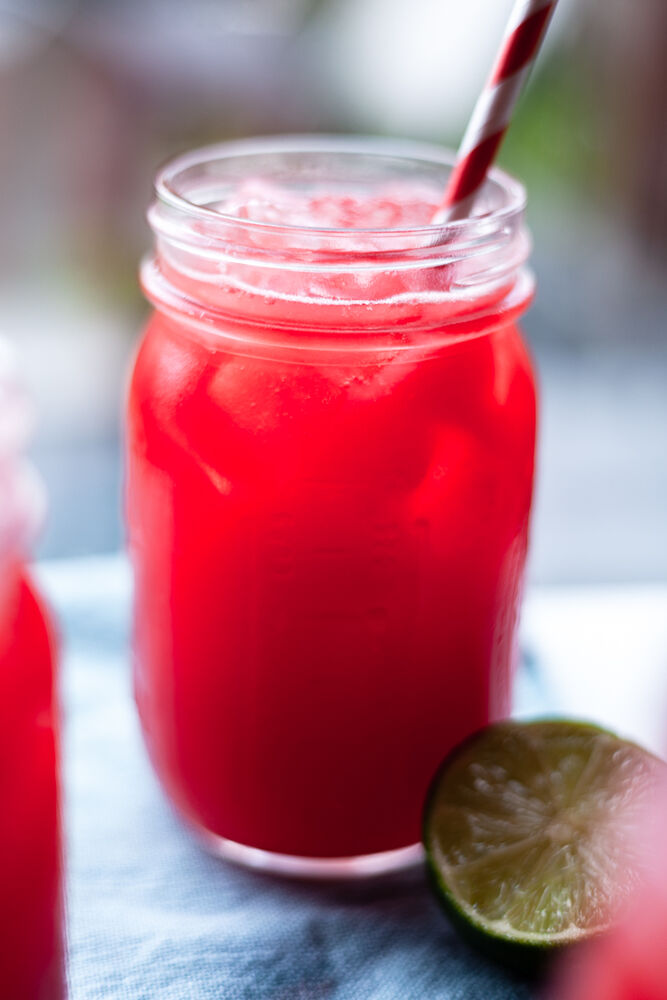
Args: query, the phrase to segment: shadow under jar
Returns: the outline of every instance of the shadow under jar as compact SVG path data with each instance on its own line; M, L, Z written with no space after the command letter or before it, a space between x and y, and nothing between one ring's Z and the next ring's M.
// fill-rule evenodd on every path
M498 170L491 173L475 218L438 229L427 224L453 162L443 150L406 143L305 137L234 142L185 155L161 170L149 219L157 239L142 269L143 286L155 309L138 349L129 394L126 498L130 551L135 573L134 672L136 698L152 762L172 802L213 848L226 857L277 871L316 875L370 874L417 858L422 802L434 770L451 747L486 722L509 714L533 478L535 437L535 391L531 365L515 323L532 296L522 187Z

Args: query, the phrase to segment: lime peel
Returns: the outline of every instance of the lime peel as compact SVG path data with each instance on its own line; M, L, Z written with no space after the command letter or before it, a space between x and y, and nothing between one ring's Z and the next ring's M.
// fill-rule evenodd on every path
M425 807L423 835L430 877L442 906L468 939L500 959L528 971L541 963L546 955L606 931L613 924L616 913L641 878L641 860L637 845L637 828L657 784L667 772L664 764L645 750L598 727L582 722L552 720L527 723L507 722L494 724L469 738L447 756L432 783Z

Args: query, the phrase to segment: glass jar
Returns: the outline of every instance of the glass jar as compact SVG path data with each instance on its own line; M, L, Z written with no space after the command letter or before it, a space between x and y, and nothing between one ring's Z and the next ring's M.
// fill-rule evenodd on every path
M370 140L307 137L230 143L184 155L160 171L149 217L156 245L142 268L143 287L155 309L138 350L129 393L127 472L129 543L135 574L134 677L136 698L151 759L173 803L211 846L224 856L273 870L327 876L382 871L419 857L420 810L432 773L449 749L473 730L508 713L532 491L535 436L535 391L531 365L515 323L532 295L522 187L500 171L491 173L476 218L436 229L427 222L444 186L453 159L439 148Z
M0 979L4 996L29 1000L63 1000L64 994L58 744L59 730L54 670L55 645L50 620L31 581L25 564L36 530L42 518L44 502L41 486L30 466L21 458L30 426L30 409L17 381L9 348L0 340L0 686L0 791L4 818L0 828L0 843L5 861L0 876L2 943L0 950Z

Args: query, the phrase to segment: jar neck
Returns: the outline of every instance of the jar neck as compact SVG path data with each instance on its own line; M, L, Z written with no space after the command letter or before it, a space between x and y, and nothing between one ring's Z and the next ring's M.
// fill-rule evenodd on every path
M17 375L12 349L5 341L0 340L0 575L10 576L17 563L25 558L44 516L45 498L41 482L24 455L33 422L32 411L27 395Z
M144 291L159 309L191 325L222 331L247 331L324 337L417 338L437 330L447 337L467 336L499 325L524 309L532 293L532 280L525 267L531 245L523 221L523 189L498 171L489 180L479 216L443 228L415 223L410 213L428 218L429 198L436 202L452 159L439 150L440 161L410 159L399 181L394 177L400 157L362 151L341 156L337 142L319 153L305 152L304 139L297 149L275 150L267 141L244 144L244 157L231 145L204 150L173 162L159 177L149 219L155 234L154 250L141 268ZM350 212L373 224L364 228L322 226L321 205L336 219ZM272 194L258 210L244 185L254 175L269 179L251 184L256 202L258 190ZM313 225L284 224L280 212L300 218L311 213ZM398 217L399 225L379 226L390 210ZM272 212L280 217L278 222L265 220ZM255 211L261 218L241 217Z

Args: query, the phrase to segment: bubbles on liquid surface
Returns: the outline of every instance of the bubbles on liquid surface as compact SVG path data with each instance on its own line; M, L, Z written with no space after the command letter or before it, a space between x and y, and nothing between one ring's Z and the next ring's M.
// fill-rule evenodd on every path
M259 177L244 181L228 197L209 206L222 213L251 221L273 225L286 225L295 227L333 229L378 229L418 227L428 225L437 206L439 193L434 187L421 183L396 181L384 187L381 192L372 196L362 190L343 190L339 193L331 193L325 189L295 190L264 178Z

